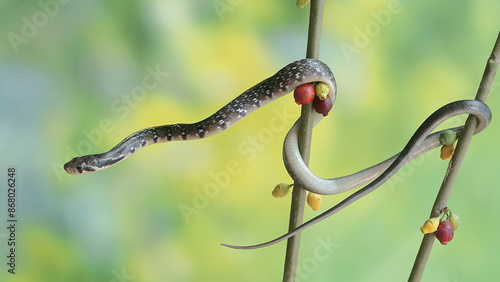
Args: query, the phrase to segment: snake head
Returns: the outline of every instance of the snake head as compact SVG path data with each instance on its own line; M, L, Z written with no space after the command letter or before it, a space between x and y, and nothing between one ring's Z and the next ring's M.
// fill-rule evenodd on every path
M113 158L109 157L105 158L105 154L95 154L93 155L88 155L80 157L76 157L71 160L64 165L64 168L67 173L76 175L81 174L89 173L105 169L106 168L117 163L125 158L125 155L119 155Z
M99 170L98 167L99 167L97 159L92 155L87 155L89 156L77 157L76 157L71 160L64 165L64 169L67 173L77 175L77 174L81 174L93 172Z

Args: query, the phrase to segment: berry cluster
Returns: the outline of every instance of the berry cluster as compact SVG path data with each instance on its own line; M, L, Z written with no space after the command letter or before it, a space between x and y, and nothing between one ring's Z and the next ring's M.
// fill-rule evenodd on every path
M440 135L439 139L441 146L442 144L441 150L441 154L440 156L442 160L446 160L451 158L455 150L455 142L457 139L457 133L451 130L444 130Z
M303 105L313 103L314 108L317 113L327 116L333 105L333 103L329 96L329 89L328 85L322 82L304 84L297 87L294 91L294 96L295 102L299 105ZM271 194L276 198L281 198L287 195L293 186L293 184L279 183L281 184L276 185ZM315 211L319 210L322 202L321 195L310 192L308 192L307 199L308 205Z
M304 105L313 102L313 105L317 113L327 116L333 105L331 98L330 100L328 95L329 91L329 87L324 83L320 82L315 84L304 84L297 87L294 91L294 96L295 102L299 105Z
M459 216L453 213L449 209L445 208L445 210L437 217L432 218L428 219L420 229L423 234L434 233L436 238L439 240L442 245L445 245L453 239L454 233L457 229L460 224L460 220ZM445 221L444 218L446 215L447 219Z

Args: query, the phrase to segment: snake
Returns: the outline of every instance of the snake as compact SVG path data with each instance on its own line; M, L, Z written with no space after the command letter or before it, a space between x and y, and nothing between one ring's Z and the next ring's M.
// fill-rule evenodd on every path
M297 130L293 126L285 138L284 153L285 165L293 179L308 191L326 194L334 194L346 191L354 186L368 184L350 195L336 205L276 239L260 244L245 246L222 244L224 246L236 249L254 249L266 247L277 243L296 235L305 229L335 214L378 188L397 172L402 166L426 152L441 146L439 138L443 130L430 134L436 127L449 118L463 114L469 114L478 119L474 134L481 132L489 125L492 115L490 108L482 102L477 100L460 100L445 105L438 109L427 118L414 133L401 152L383 162L348 176L330 179L324 179L317 176L306 166L300 155L289 149L293 142L297 142L296 135L292 130ZM447 129L458 132L457 138L464 126ZM361 179L353 179L352 175L357 175ZM299 166L302 171L295 171Z
M109 151L104 153L75 157L64 165L64 170L70 174L84 174L99 171L114 165L128 157L143 147L158 143L180 140L191 140L209 137L224 131L254 111L291 92L299 85L317 82L324 82L329 88L329 99L335 100L336 94L336 83L330 68L323 62L313 59L301 59L288 64L273 75L245 91L209 117L198 122L189 124L182 123L152 127L140 130L128 136ZM314 112L313 123L317 124L324 116Z
M333 104L336 98L337 86L332 72L326 64L316 59L301 59L288 64L273 75L248 89L210 116L198 122L189 124L182 123L157 126L143 129L131 134L111 149L104 153L75 157L64 165L64 170L70 174L83 174L103 170L120 162L145 146L172 141L201 139L223 132L254 111L289 93L302 84L322 82L328 86L329 91L327 99L331 99ZM268 246L289 238L306 228L336 213L379 187L398 171L401 167L425 153L440 146L439 136L443 130L432 133L442 122L458 115L468 114L476 117L478 122L474 134L478 133L485 129L491 121L492 113L486 104L477 100L460 100L448 104L438 109L427 118L414 133L401 152L379 163L353 174L329 179L320 178L312 172L303 161L298 145L300 117L294 124L285 137L283 148L283 160L287 171L296 184L313 193L328 195L341 193L362 187L338 204L289 232L273 240L261 244L244 246L221 244L228 247L240 249L254 249ZM325 116L312 110L313 126L317 125ZM459 137L463 126L448 129L457 132Z

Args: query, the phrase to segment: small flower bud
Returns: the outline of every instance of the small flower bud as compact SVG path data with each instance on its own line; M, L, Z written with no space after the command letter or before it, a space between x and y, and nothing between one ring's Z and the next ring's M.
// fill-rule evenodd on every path
M445 220L440 223L436 232L435 233L436 238L439 240L442 245L445 245L453 239L454 233L453 227L451 223L447 220Z
M319 210L322 202L321 195L309 192L307 196L307 202L310 207L315 211Z
M320 83L316 83L315 87L316 97L317 95L320 100L325 100L327 97L329 93L329 89L328 85L322 82L318 82Z
M440 135L439 140L442 145L452 145L456 140L456 132L451 130L444 130Z
M450 210L450 215L448 219L453 227L453 229L455 232L458 228L460 224L460 219L458 215L453 213Z
M436 217L428 219L420 229L423 234L426 234L431 233L436 231L440 223L440 217Z
M443 145L441 148L441 153L440 157L442 160L446 160L451 158L452 157L455 150L455 145L453 144L451 145Z
M310 0L297 0L296 5L298 8L302 8L309 3Z
M272 194L275 198L279 198L284 197L289 193L290 189L293 185L294 184L279 183L281 184L276 185L273 191L272 190Z

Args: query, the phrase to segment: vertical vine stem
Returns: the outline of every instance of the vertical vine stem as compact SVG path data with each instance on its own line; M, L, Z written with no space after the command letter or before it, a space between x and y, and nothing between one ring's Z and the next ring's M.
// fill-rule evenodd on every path
M430 217L436 217L446 206L461 164L465 155L477 123L477 119L473 116L469 116L466 122L463 130L458 141L456 150L450 162L442 184L431 211ZM485 102L495 75L500 63L500 33L499 33L492 52L487 62L485 70L476 95L475 99ZM408 281L420 281L421 279L435 239L434 233L429 233L424 236L412 269Z
M308 36L306 58L311 58L318 59L319 55L321 30L323 14L324 0L311 0ZM298 138L298 144L301 155L305 163L308 164L309 160L312 131L312 118L313 108L312 103L302 106L301 113L300 126ZM283 281L295 281L300 243L300 233L287 240L287 245L283 277ZM292 230L302 224L306 197L306 191L297 184L295 184L293 189L292 196L289 225L289 230Z

